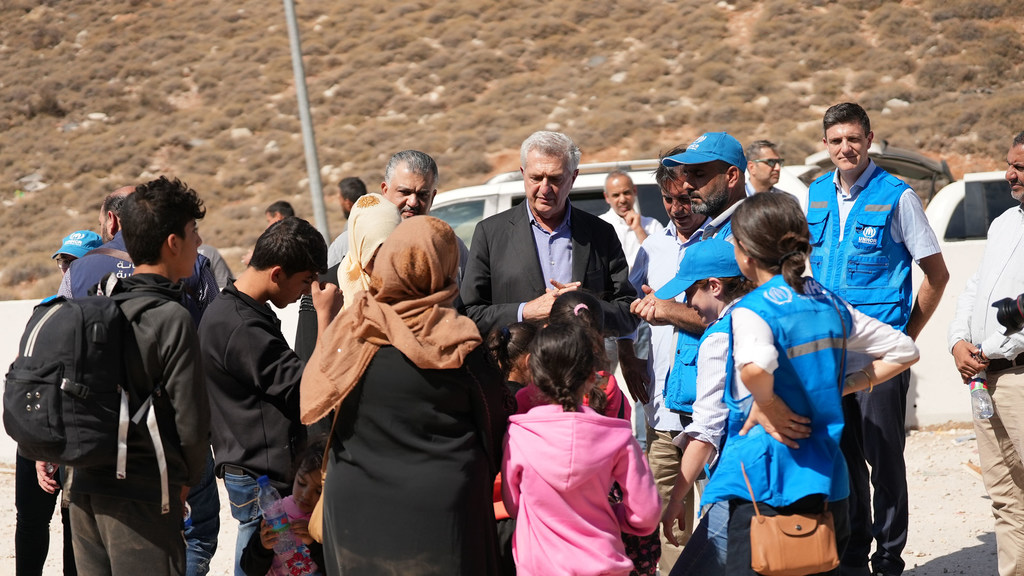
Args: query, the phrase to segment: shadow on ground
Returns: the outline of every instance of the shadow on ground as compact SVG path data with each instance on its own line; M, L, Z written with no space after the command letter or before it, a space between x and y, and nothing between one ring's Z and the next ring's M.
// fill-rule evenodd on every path
M997 559L994 532L988 532L980 535L976 540L977 543L941 557L933 558L922 564L912 567L908 566L904 572L904 576L934 576L950 574L981 575L997 575Z

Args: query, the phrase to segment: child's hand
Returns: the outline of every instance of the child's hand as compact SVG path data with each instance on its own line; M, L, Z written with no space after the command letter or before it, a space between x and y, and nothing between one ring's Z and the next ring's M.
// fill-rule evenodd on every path
M676 546L680 546L675 535L672 524L677 523L680 531L686 531L686 512L684 500L676 500L670 499L667 504L661 518L663 526L663 533L667 541Z
M265 521L261 520L260 537L261 544L264 549L271 550L273 549L279 537L278 533L273 531Z
M295 519L291 521L290 526L293 536L307 546L311 545L314 540L308 533L308 519Z

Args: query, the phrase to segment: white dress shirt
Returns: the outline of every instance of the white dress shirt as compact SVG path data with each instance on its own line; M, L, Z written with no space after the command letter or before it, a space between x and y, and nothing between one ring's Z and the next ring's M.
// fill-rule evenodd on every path
M623 218L610 209L599 217L613 226L627 260L628 265L632 268L641 244L636 235ZM666 228L654 218L641 215L641 226L649 236L663 232Z
M667 431L679 431L682 427L679 416L665 406L663 394L666 378L674 362L677 332L672 325L660 326L651 326L651 347L647 362L649 382L647 390L650 401L643 406L647 425L656 430ZM685 243L678 238L674 225L671 221L668 227L646 239L638 252L629 279L639 295L643 294L641 287L645 283L656 291L675 276L686 247L698 241L700 237L699 230L693 233ZM675 300L682 301L685 295L680 294Z
M948 340L950 351L959 339L981 346L983 353L990 358L1012 359L1024 351L1024 333L1018 332L1007 337L1000 332L1001 328L996 319L996 310L990 304L1004 298L1015 298L1024 291L1024 211L1018 206L1009 209L993 221L988 233L988 239L978 270L969 280L957 303L956 313L949 329Z

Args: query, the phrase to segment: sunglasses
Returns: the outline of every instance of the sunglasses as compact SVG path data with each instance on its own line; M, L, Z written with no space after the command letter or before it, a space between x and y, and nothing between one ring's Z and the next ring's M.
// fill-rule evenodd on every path
M768 165L772 168L779 167L784 164L784 159L780 158L775 158L771 159L761 159L753 160L753 162L758 163L763 163Z

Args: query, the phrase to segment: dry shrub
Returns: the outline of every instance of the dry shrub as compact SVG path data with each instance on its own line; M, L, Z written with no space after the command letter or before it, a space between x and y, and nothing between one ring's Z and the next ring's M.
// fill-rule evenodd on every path
M52 48L58 45L62 39L62 35L60 31L52 27L46 26L35 29L30 36L30 43L34 51Z
M991 20L1006 16L1011 16L1019 11L1019 3L1015 0L928 0L925 4L927 10L932 11L932 19L937 22L954 19L978 19Z
M26 114L28 118L33 118L37 116L49 116L59 118L66 116L67 112L60 103L55 92L45 89L34 95L29 101Z

